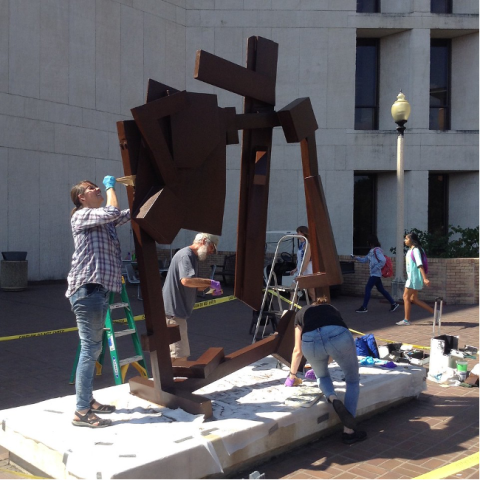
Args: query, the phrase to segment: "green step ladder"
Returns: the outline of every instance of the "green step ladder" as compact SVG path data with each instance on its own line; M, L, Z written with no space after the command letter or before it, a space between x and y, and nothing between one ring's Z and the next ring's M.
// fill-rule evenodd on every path
M120 385L124 383L125 377L129 366L131 365L139 372L141 376L148 378L148 374L145 360L136 328L135 323L126 289L125 281L122 276L121 302L115 303L115 293L111 291L109 299L109 307L107 312L102 341L102 350L96 363L96 375L101 375L106 351L109 351L112 363L114 380L116 385ZM123 359L118 359L116 338L124 336L130 336L132 340L135 353L133 356ZM124 308L127 326L129 328L115 331L114 326L118 321L112 319L112 311L120 308ZM74 384L81 348L81 343L79 342L73 367L69 383Z

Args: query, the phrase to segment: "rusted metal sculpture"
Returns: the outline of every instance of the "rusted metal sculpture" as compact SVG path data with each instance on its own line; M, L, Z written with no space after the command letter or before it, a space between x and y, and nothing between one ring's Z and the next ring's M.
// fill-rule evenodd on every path
M222 348L210 348L197 361L170 362L169 344L179 340L178 327L167 327L155 243L171 243L181 228L221 235L225 199L226 145L239 143L238 130L243 130L241 165L240 199L234 295L257 311L261 303L272 139L273 127L281 126L289 143L300 143L305 184L306 202L314 275L300 277L301 288L314 287L319 294L331 285L343 283L341 272L317 164L315 133L317 125L309 98L297 99L279 111L275 112L275 92L278 46L275 42L259 37L249 37L246 69L204 51L197 51L195 78L245 97L243 114L236 114L235 108L218 108L216 95L180 91L153 80L149 80L146 104L132 109L133 121L117 122L125 176L135 176L135 186L127 186L146 319L147 335L142 338L142 347L150 352L153 381L139 377L130 380L131 392L154 403L212 416L211 401L192 392L268 355L273 355L289 366L294 341L293 326L294 311L288 311L280 320L276 334L227 356ZM185 377L178 381L173 377Z

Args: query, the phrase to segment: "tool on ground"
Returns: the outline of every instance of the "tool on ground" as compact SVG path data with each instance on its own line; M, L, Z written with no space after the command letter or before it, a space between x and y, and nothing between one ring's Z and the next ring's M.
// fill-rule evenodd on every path
M436 326L438 323L438 335L441 335L441 321L443 305L443 299L442 297L438 297L435 299L434 310L433 331L433 335L431 336L435 337L435 332ZM439 302L438 309L437 307L437 303Z
M457 356L459 337L451 335L442 335L440 330L441 326L441 318L443 302L442 297L438 297L435 301L433 327L433 336L431 340L430 357L428 379L439 383L443 383L455 375L456 365L456 360L463 360L463 356L458 352L461 356ZM438 332L435 331L438 324Z
M124 277L122 276L121 302L115 303L115 293L111 291L109 301L109 307L107 312L102 341L102 350L96 363L96 374L101 376L105 353L108 349L112 363L114 380L116 385L121 385L124 381L129 365L131 365L139 372L141 376L148 378L148 374L144 357L127 293ZM124 336L130 336L133 343L134 355L130 357L122 359L118 358L116 339ZM121 330L114 331L114 322L112 319L112 311L121 308L124 310L126 319L127 327ZM75 384L75 377L79 359L81 346L79 341L73 368L70 378L70 384Z

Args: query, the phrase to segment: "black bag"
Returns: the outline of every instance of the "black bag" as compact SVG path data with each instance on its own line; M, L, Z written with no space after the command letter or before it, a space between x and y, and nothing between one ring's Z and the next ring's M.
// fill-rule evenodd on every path
M293 260L292 256L286 252L283 252L279 258L278 258L274 268L274 272L277 278L277 280L280 284L283 276L289 276L290 272L296 268L296 264Z

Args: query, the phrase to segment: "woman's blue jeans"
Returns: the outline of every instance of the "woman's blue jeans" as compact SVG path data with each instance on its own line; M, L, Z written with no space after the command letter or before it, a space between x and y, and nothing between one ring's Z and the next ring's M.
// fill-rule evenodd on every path
M355 343L352 335L349 330L341 326L337 326L331 325L322 327L310 332L303 333L302 338L302 350L305 357L312 367L317 378L317 382L324 395L328 399L330 395L336 395L332 381L328 369L328 360L330 356L336 361L342 370L345 377L346 385L346 392L344 400L345 407L354 416L356 415L359 393L359 369Z
M362 307L367 308L370 299L372 287L376 286L377 289L392 305L395 304L395 301L385 289L382 282L381 277L375 276L370 276L365 287L365 293Z
M85 410L90 408L90 403L93 398L93 383L95 371L95 364L98 358L102 348L102 342L103 332L108 306L108 292L102 285L96 284L86 284L79 288L69 299L72 306L72 310L75 314L80 338L81 349L76 372L76 411Z

